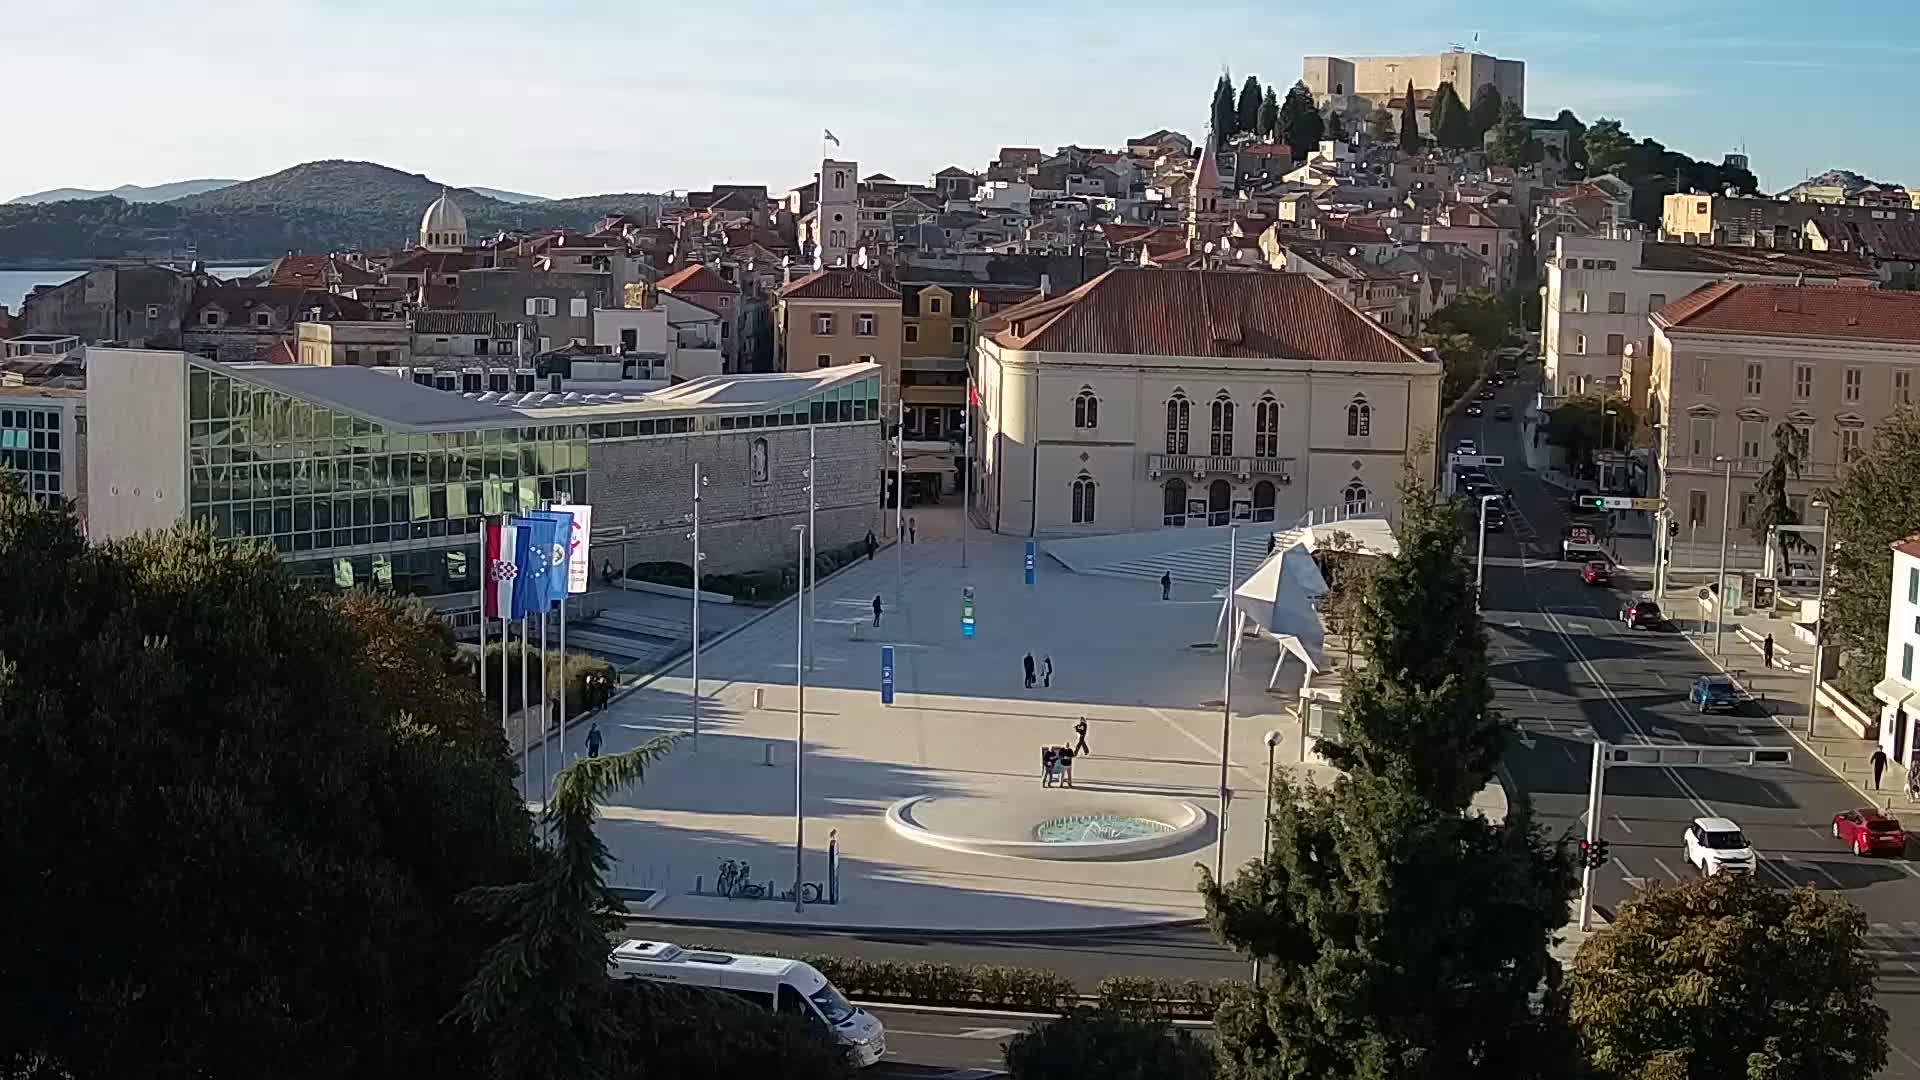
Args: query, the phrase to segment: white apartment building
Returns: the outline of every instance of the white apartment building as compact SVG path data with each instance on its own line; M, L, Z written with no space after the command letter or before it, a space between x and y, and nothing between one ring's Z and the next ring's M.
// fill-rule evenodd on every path
M1705 285L1720 280L1866 286L1877 284L1877 275L1865 258L1845 253L1722 247L1653 242L1628 228L1611 237L1558 236L1546 266L1542 340L1546 378L1543 389L1552 396L1619 392L1629 351L1644 363L1651 347L1649 314Z
M1874 687L1874 696L1883 703L1880 744L1889 757L1905 766L1912 767L1916 741L1920 741L1916 718L1920 718L1920 678L1915 675L1920 663L1920 578L1920 534L1916 534L1894 545L1884 679Z

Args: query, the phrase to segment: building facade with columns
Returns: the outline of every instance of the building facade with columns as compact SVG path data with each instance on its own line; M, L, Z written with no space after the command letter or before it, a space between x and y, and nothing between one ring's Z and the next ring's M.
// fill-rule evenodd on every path
M986 320L978 344L980 505L991 528L1001 533L1052 536L1271 521L1289 524L1310 508L1392 499L1407 466L1431 481L1440 415L1441 364L1373 322L1324 285L1304 275L1231 271L1114 269L1066 295L1033 299Z

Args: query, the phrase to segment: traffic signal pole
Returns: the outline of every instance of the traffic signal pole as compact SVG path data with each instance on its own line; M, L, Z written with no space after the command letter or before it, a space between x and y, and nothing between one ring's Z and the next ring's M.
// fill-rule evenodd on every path
M1591 930L1592 900L1592 886L1595 868L1594 860L1586 856L1595 849L1599 835L1606 743L1597 739L1593 744L1585 841L1582 846L1581 893L1579 926L1582 932Z

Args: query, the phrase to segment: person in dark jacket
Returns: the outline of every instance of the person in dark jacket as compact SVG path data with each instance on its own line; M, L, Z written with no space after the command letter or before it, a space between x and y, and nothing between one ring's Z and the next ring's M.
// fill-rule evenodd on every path
M598 758L602 743L602 735L596 722L591 724L585 740L589 758Z
M1036 680L1036 667L1034 658L1029 651L1023 659L1024 677L1024 686L1028 689L1034 688Z

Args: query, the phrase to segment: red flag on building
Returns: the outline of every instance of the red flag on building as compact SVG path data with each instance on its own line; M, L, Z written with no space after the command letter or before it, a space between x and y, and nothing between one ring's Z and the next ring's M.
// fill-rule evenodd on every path
M968 400L970 405L974 407L980 407L981 401L977 386L969 378L968 383Z

